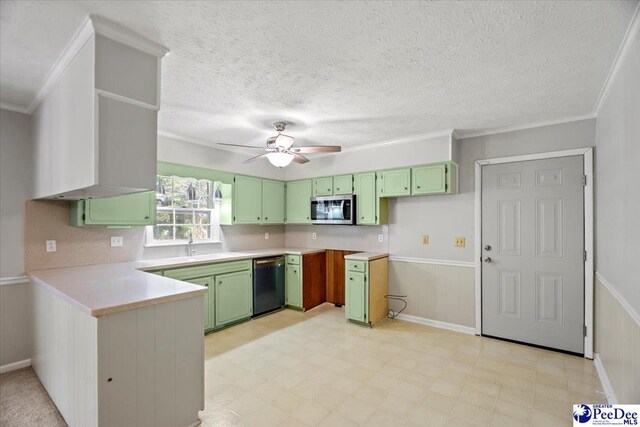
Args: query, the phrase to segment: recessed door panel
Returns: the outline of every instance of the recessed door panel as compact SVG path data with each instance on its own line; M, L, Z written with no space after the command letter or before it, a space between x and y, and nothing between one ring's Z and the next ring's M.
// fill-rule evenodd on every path
M583 354L584 346L584 220L583 156L566 157L482 166L482 260L482 334Z

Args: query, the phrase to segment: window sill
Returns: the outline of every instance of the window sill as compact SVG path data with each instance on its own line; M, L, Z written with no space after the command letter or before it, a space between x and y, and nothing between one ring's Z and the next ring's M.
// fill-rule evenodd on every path
M185 240L181 241L159 242L148 243L143 246L146 248L164 247L183 246L187 246L188 242ZM195 241L191 244L193 245L218 244L223 243L219 240L202 240L198 241Z

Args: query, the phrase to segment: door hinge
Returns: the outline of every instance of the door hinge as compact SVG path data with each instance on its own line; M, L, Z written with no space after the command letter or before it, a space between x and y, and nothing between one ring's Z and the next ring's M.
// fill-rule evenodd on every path
M445 164L445 173L448 173L448 168Z
M587 175L583 175L582 178L582 182L583 186L586 186L587 184Z
M585 249L583 255L583 259L586 263L587 259L587 252Z
M365 321L366 320L367 316L365 312L364 317Z
M85 221L86 217L86 216L83 212L82 217L82 221Z
M233 180L234 184L236 181L236 177L234 177Z
M448 190L448 185L449 184L445 183L445 191Z
M583 331L584 335L582 336L586 337L587 335L587 327L585 324L583 327Z
M237 220L236 219L235 215L234 217L233 215L233 221Z

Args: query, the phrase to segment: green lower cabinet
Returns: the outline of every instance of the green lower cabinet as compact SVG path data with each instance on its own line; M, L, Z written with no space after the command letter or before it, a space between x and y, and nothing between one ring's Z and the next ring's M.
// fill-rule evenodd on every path
M124 226L155 225L156 221L156 202L155 191L145 192L112 197L76 201L72 201L70 205L70 225L75 226L95 225L110 226Z
M287 263L286 267L285 282L286 293L285 304L289 306L302 309L303 305L302 296L302 268L298 260L298 264L293 264Z
M238 272L217 275L214 280L215 292L215 323L216 327L220 327L251 317L252 313L252 283L250 271L242 271Z
M286 215L285 222L288 224L311 224L311 208L310 199L312 196L312 180L308 179L309 180L303 180L287 182L286 187Z
M368 296L366 276L367 273L347 270L346 272L345 285L345 313L346 319L364 323L368 321L367 318L368 307L367 309Z
M331 196L333 193L333 177L325 177L313 179L313 197L322 196Z
M411 195L411 168L404 168L402 169L398 169L382 171L378 172L379 182L379 195L382 197L388 197L407 196Z
M238 175L234 177L233 202L233 224L260 224L262 221L262 179L253 177Z
M333 195L345 195L353 193L353 175L349 174L350 175L345 175L335 176L333 179Z
M211 277L192 279L187 282L206 287L207 291L204 296L204 327L205 331L213 329L215 327L214 316L214 304L215 296L211 284L213 280Z

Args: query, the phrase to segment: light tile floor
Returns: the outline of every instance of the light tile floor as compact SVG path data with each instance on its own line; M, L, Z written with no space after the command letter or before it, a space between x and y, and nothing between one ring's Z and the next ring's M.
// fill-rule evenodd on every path
M326 304L306 313L286 310L209 335L205 339L205 408L200 417L204 427L241 425L326 426L530 426L571 426L572 403L602 403L606 401L592 361L551 351L438 329L397 320L387 320L372 329L346 324L343 310Z

